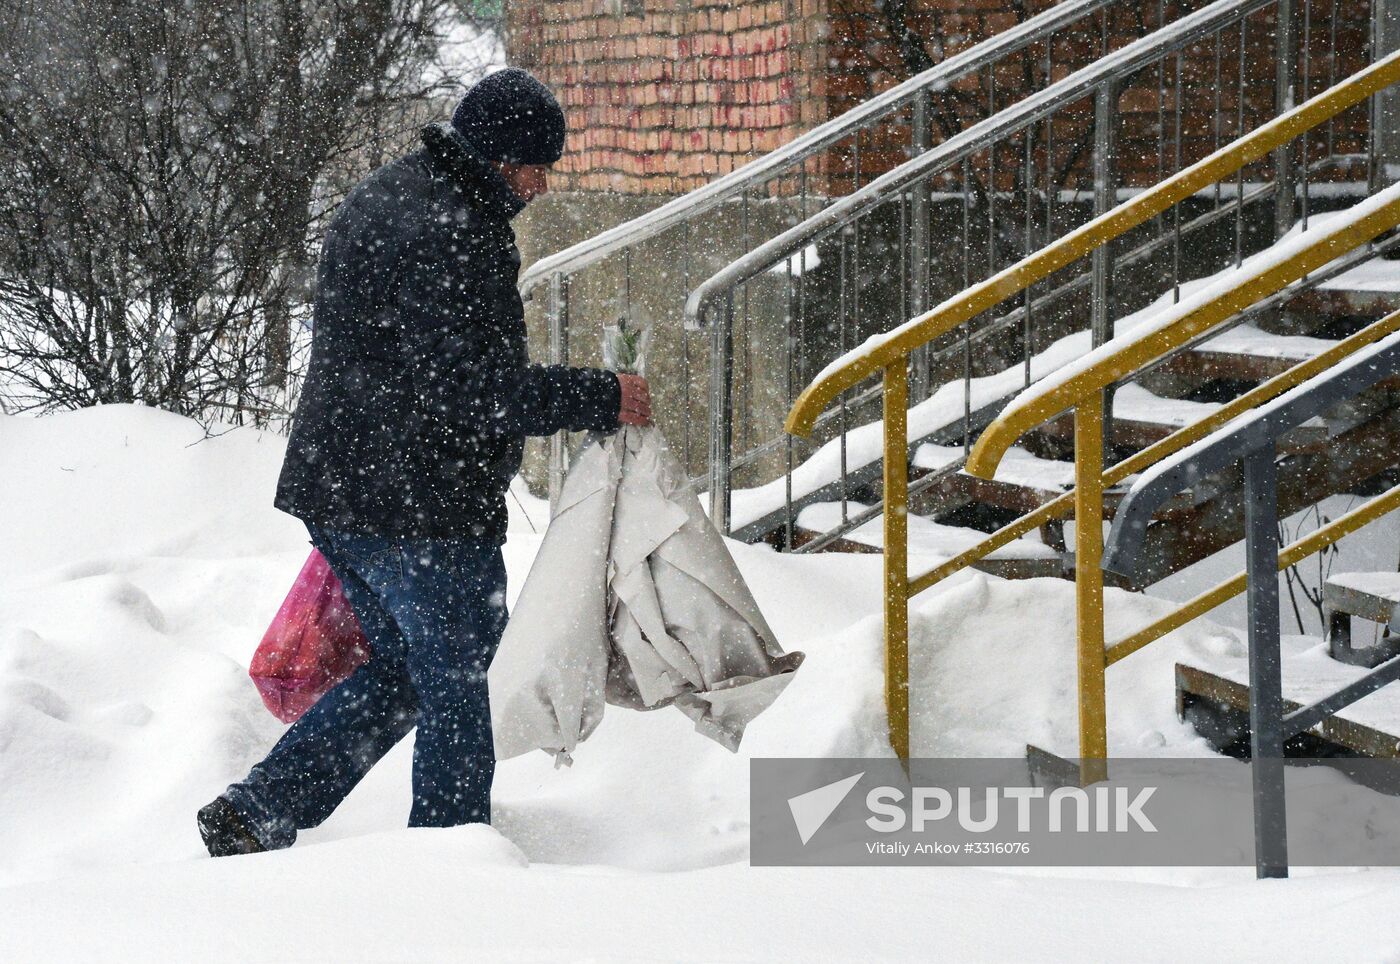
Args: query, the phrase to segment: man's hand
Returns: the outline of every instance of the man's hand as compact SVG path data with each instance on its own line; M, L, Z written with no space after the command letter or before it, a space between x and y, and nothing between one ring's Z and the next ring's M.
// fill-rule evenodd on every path
M652 420L651 405L648 383L644 378L635 375L619 374L617 376L621 390L621 398L619 420L623 425L649 426Z

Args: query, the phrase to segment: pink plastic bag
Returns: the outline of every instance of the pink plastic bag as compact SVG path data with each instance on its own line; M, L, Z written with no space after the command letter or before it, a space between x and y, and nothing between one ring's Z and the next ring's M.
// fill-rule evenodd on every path
M334 573L320 552L314 548L253 655L249 672L267 708L283 723L293 723L325 693L349 676L370 657L370 647Z

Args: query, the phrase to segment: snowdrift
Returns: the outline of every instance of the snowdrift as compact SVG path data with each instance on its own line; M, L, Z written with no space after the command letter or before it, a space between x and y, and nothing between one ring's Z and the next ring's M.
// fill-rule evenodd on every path
M736 561L782 646L808 653L802 670L778 701L751 724L738 756L695 736L683 715L610 713L565 771L540 753L502 762L496 774L496 826L408 832L410 740L394 750L330 820L286 852L214 862L203 856L192 813L263 754L281 731L246 676L247 660L308 551L301 525L270 507L282 439L243 429L208 435L190 421L149 409L115 406L38 419L0 417L0 539L0 959L264 960L288 953L337 960L481 956L504 960L548 957L909 959L937 952L960 959L1081 959L1083 933L1063 925L1094 905L1099 937L1133 947L1136 959L1176 959L1191 946L1233 959L1336 957L1379 959L1400 943L1400 924L1381 914L1362 930L1339 926L1347 906L1367 906L1400 887L1400 873L1335 874L1256 885L1250 871L1057 871L1006 873L869 868L788 871L747 867L749 757L885 754L877 556L797 557L730 543ZM1018 755L1026 742L1071 747L1074 730L1072 586L1054 579L1012 583L969 572L919 600L913 616L914 751L921 754ZM1199 622L1113 668L1108 676L1114 753L1193 755L1208 751L1173 715L1171 665L1184 652L1203 658L1242 646L1238 632ZM506 553L513 595L523 582L547 511L521 489ZM1165 603L1119 593L1111 596L1110 634L1153 617ZM1256 930L1251 924L1307 913L1314 927ZM298 920L296 937L269 920Z

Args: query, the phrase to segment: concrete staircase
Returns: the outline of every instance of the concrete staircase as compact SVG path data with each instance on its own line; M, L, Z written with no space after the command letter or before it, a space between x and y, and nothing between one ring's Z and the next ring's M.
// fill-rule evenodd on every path
M1224 402L1328 349L1340 339L1400 307L1400 262L1375 259L1170 358L1136 384L1121 385L1115 393L1112 444L1120 459L1203 417ZM981 537L1073 488L1072 418L1068 414L1039 426L1006 458L995 480L979 479L956 469L963 454L962 419L927 434L912 450L909 466L911 484L941 475L911 498L910 555L933 560L949 557L975 544ZM1399 375L1343 407L1290 433L1280 445L1280 513L1289 514L1334 494L1368 491L1400 465L1400 379ZM1240 474L1234 470L1205 480L1164 507L1149 530L1150 564L1129 588L1144 588L1243 539L1244 524ZM829 485L796 507L793 544L801 547L878 500L879 463L851 471L842 494ZM1061 522L1053 522L974 565L980 570L1009 578L1073 576ZM876 552L882 545L879 516L821 548L825 551ZM749 529L752 537L776 539L786 520L775 512ZM1001 409L1005 399L973 413L974 433ZM1105 513L1110 519L1130 479L1106 493Z

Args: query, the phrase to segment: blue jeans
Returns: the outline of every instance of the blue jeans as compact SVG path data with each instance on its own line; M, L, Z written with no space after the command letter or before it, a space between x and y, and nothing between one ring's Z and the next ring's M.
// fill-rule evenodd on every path
M490 790L495 767L486 674L506 623L506 576L500 547L462 540L400 539L309 528L311 540L335 572L369 642L372 655L357 671L329 692L289 728L263 761L223 794L267 849L291 846L298 830L320 825L389 748L417 726L413 763L413 801L408 826L447 826L490 821Z

